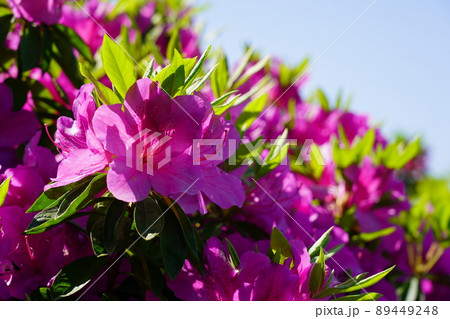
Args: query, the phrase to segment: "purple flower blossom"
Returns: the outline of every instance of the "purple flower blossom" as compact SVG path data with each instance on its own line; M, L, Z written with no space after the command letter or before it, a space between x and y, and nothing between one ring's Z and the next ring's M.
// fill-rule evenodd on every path
M345 173L352 183L352 187L350 195L349 202L356 205L356 217L360 225L363 232L372 232L391 226L389 219L399 213L400 211L409 209L410 205L406 197L404 184L394 176L394 171L382 166L377 166L373 165L371 159L367 157L363 161L359 167L354 165L346 169Z
M7 1L13 12L16 18L22 18L28 21L33 22L38 22L50 25L57 23L61 17L62 11L63 0L7 0Z
M113 3L96 0L87 0L83 6L84 10L82 10L76 5L73 6L65 5L62 10L63 14L60 23L74 29L88 46L93 54L100 48L105 30L112 38L116 38L120 33L122 25L129 26L131 25L130 21L123 13L112 20L108 20L107 17L110 14L114 7Z
M339 126L342 126L345 135L350 143L358 136L361 137L370 129L367 116L358 115L350 112L343 111L339 109L328 111L318 106L312 105L305 103L297 104L297 110L295 120L295 124L290 135L292 138L296 138L299 142L309 139L313 140L316 144L321 145L329 142L332 136L339 136ZM375 129L375 145L380 143L384 146L386 142L378 129Z
M108 188L116 198L130 202L139 201L147 197L152 187L159 193L166 196L180 194L189 189L188 195L197 195L199 204L193 206L189 198L181 203L188 209L197 208L205 212L203 195L223 207L242 204L243 194L240 181L217 168L218 161L203 161L195 164L192 156L194 142L203 138L216 138L222 141L228 140L228 133L235 137L237 133L222 119L212 114L212 108L201 96L179 96L172 99L165 93L161 91L157 84L148 79L140 79L126 94L123 111L121 105L103 106L96 111L93 121L96 136L113 157L107 177Z
M25 213L26 209L32 204L42 191L49 178L55 175L57 163L53 154L47 149L37 145L41 134L37 133L25 148L25 153L22 165L7 169L4 174L0 176L0 181L10 177L9 190L4 203L0 210L0 301L11 297L25 299L25 293L30 293L38 287L46 286L48 282L59 270L70 262L86 255L89 251L86 237L80 235L76 227L68 224L60 226L43 233L35 235L27 235L23 234L31 220L35 214Z
M200 168L193 166L192 159L190 155L193 140L201 137L201 126L197 125L192 118L200 124L206 109L205 101L196 96L179 96L172 100L167 94L161 91L157 84L148 79L140 79L128 91L125 98L123 111L121 105L103 106L96 111L93 121L96 136L104 146L114 157L107 175L107 182L108 188L116 198L130 202L139 201L147 197L152 187L158 192L164 195L180 193L189 188L200 175ZM153 172L144 171L129 162L149 167ZM166 160L169 151L170 161L161 167L157 167ZM183 109L177 103L182 105Z
M179 37L182 49L182 54L187 58L197 57L201 55L199 48L198 37L194 32L189 29L181 28L179 31ZM161 52L165 55L170 39L168 34L169 26L166 26L163 31L160 37L156 41L156 43L159 47Z
M256 242L259 252L255 252L251 242L237 235L233 235L228 238L236 248L241 262L235 269L231 264L228 249L219 239L213 237L207 241L204 251L204 256L206 272L203 277L187 260L178 277L172 281L168 279L167 284L174 292L177 297L183 300L213 300L217 301L228 300L309 300L308 283L309 273L311 268L310 259L305 246L301 241L291 241L294 256L293 260L288 258L283 265L272 263L268 257L260 252L268 251L269 245L268 241Z
M25 109L16 112L12 110L13 106L13 98L11 90L6 84L0 83L0 128L0 147L10 148L27 141L36 133L40 126L40 125L35 115L32 111Z
M299 184L296 179L294 174L290 171L288 166L280 165L264 177L257 181L259 185L255 185L247 191L246 199L243 208L245 219L253 223L269 233L275 226L281 230L285 230L286 218L286 212L291 212L294 203L299 197Z
M214 141L214 145L206 145L199 141L194 147L194 164L200 166L202 175L197 183L182 196L178 202L186 213L192 213L198 210L202 213L206 213L206 206L208 199L224 209L230 208L232 206L242 206L244 199L244 192L241 180L237 177L227 173L220 169L218 165L231 156L230 150L233 151L235 146L239 143L240 138L238 133L232 124L221 117L214 114L213 109L209 107L202 121L202 132L201 137L202 141Z
M92 120L97 108L92 93L94 87L93 83L82 86L74 102L73 107L74 119L66 117L60 117L57 122L57 130L55 134L55 143L62 151L63 159L59 164L57 177L52 180L56 183L48 184L47 188L51 188L70 184L102 170L107 166L110 160L110 155L106 153L102 145L94 133Z

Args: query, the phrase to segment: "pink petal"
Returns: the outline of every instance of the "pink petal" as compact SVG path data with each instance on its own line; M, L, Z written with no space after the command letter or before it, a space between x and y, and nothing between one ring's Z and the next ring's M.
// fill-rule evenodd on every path
M125 115L120 104L114 105L102 105L96 112L93 119L93 125L95 133L98 139L103 145L106 150L116 155L126 155L127 143L131 143L132 139L139 131L137 130L136 123L129 123Z
M123 157L117 157L110 165L110 169L107 176L107 182L108 188L117 199L128 202L136 202L145 199L149 194L152 186L148 175L126 165L126 159Z

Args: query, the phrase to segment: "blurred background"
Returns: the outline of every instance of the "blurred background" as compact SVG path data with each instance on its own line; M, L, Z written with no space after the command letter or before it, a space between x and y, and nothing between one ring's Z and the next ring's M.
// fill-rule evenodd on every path
M350 109L370 115L373 124L381 124L384 134L391 136L401 133L409 137L421 135L428 149L428 168L432 175L449 175L450 168L450 0L418 0L414 1L400 0L379 0L344 36L317 61L309 72L309 79L304 87L304 96L319 87L323 89L331 101L335 100L340 89L345 95L354 97ZM307 55L314 61L375 1L329 0L312 1L300 0L281 1L265 0L229 0L225 1L195 0L193 4L207 7L197 15L198 22L204 24L203 45L221 46L230 58L230 63L234 64L243 54L245 44L251 44L263 55L269 54L282 59L290 65L299 64Z

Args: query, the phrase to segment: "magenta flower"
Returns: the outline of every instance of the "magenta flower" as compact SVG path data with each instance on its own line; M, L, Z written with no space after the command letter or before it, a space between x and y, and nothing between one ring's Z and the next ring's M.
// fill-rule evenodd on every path
M42 191L49 178L55 175L57 163L53 154L47 149L38 145L40 132L26 145L23 165L7 169L4 174L0 176L0 182L10 177L10 185L5 201L0 209L0 301L12 297L21 299L38 287L46 286L49 280L63 267L75 259L85 256L90 250L86 237L80 235L76 227L72 225L66 224L37 235L27 235L23 234L35 214L25 213L26 209L35 201Z
M181 53L184 57L189 58L196 57L201 55L199 48L198 36L192 31L185 28L179 29L179 37L182 49ZM160 37L156 41L156 43L159 47L161 52L165 55L169 43L170 37L168 31L170 27L166 26L163 31Z
M15 112L12 110L13 106L13 98L11 90L6 84L0 83L0 147L14 147L29 140L39 129L40 125L34 113L31 111L25 109Z
M150 28L152 23L151 20L153 15L154 15L156 7L156 2L148 2L140 8L139 12L135 18L137 25L138 29L143 33L148 32Z
M247 192L245 203L243 207L245 219L253 223L269 233L270 233L273 227L276 227L283 230L286 222L286 212L292 211L293 204L299 197L299 184L287 165L281 165L259 180L258 185L254 185Z
M49 73L42 74L42 69L36 68L30 71L30 77L41 83L50 93L54 101L59 103L69 109L70 109L78 93L78 88L75 87L64 72L60 73L58 78L54 79ZM66 97L67 97L67 101L61 97L61 90L56 87L55 83L55 79L57 85L62 88Z
M37 145L41 134L39 131L25 147L25 152L23 161L23 165L19 165L16 167L6 169L4 174L0 175L0 181L10 178L9 190L5 199L4 206L19 206L27 209L41 193L44 186L56 173L57 164L54 155L46 148Z
M201 123L206 109L206 102L197 96L179 96L172 99L159 88L157 84L146 78L137 81L128 91L125 98L123 111L122 105L102 106L96 111L93 121L96 136L104 146L106 150L112 154L114 158L109 167L107 178L108 188L116 198L130 202L139 201L147 197L152 187L161 194L166 195L181 193L187 190L201 175L200 166L194 166L191 154L193 139L200 139L202 127L194 122Z
M9 251L3 258L0 254L0 281L7 284L10 296L24 300L26 292L28 294L39 287L46 286L50 279L56 275L61 268L78 258L86 256L89 251L89 247L88 238L80 235L78 230L75 226L68 224L55 228L40 234L28 236L23 234L26 228L33 217L33 214L26 214L24 209L17 206L0 207L0 232L4 237L0 239L0 251Z
M200 141L194 145L194 165L200 167L202 175L194 186L186 192L184 196L180 197L178 202L186 213L192 213L198 210L202 213L206 213L206 205L210 200L224 209L230 208L232 206L242 206L245 196L241 180L237 177L227 173L217 166L231 156L240 139L238 132L232 124L219 116L215 115L211 107L209 107L202 121L202 133L201 137L202 141L214 141L214 145L203 143ZM178 193L174 198L179 198Z
M360 166L353 165L345 170L346 175L352 183L351 195L349 202L357 206L356 217L360 225L363 232L373 232L391 226L389 219L403 210L407 210L410 206L406 196L404 183L394 176L394 171L383 166L376 166L372 163L371 159L367 157L363 161ZM382 203L382 196L389 196L387 203Z
M95 113L93 122L96 135L104 146L114 157L107 175L108 188L116 198L130 202L139 201L147 197L152 187L160 194L176 198L187 190L186 198L180 198L180 204L189 211L201 209L205 213L205 199L210 200L225 208L235 205L242 205L243 197L242 185L239 179L220 170L217 166L223 160L214 160L210 157L204 158L212 149L202 150L203 157L199 157L200 161L196 164L192 154L195 141L207 138L220 140L224 146L229 137L238 137L237 133L230 123L213 114L211 106L201 96L179 96L172 99L165 93L161 91L157 84L148 79L141 79L131 87L126 95L123 112L121 105L103 106ZM223 152L228 155L228 148Z
M63 0L7 0L7 1L13 12L15 17L24 19L31 22L38 22L50 25L57 23L61 17L62 11Z
M102 170L107 166L110 160L110 155L105 152L102 145L94 133L93 128L92 119L97 109L92 93L94 87L93 83L82 86L74 102L72 110L74 114L75 120L67 117L60 117L57 122L57 130L55 134L55 143L61 150L64 158L59 164L57 177L53 179L54 183L47 185L47 188L51 188L70 184Z
M100 48L105 30L112 38L116 38L120 33L122 25L130 26L130 20L123 14L120 15L112 20L108 20L107 17L114 7L113 3L96 0L87 0L83 6L84 10L80 9L77 5L71 6L67 5L63 7L63 14L60 23L74 29L88 46L93 54Z
M339 137L339 126L342 126L345 135L350 143L358 136L362 137L370 128L367 116L358 115L350 112L343 111L339 109L328 111L318 106L312 105L305 103L297 104L297 109L294 127L290 135L291 138L295 138L300 142L311 138L316 144L321 145L329 142L332 136ZM375 130L375 145L380 144L385 145L386 141L377 128Z
M211 300L219 301L226 300L260 300L309 300L308 283L309 273L311 266L309 256L303 243L299 241L291 241L294 255L293 262L293 267L290 267L292 259L287 259L283 265L271 263L269 257L259 252L266 252L269 247L268 241L257 242L259 253L254 251L255 244L237 235L233 235L228 238L235 246L241 262L236 268L232 266L227 246L218 239L213 237L207 241L204 251L204 256L206 272L203 277L187 260L179 275L172 281L167 278L167 284L174 292L177 297L183 300L200 300L204 301Z

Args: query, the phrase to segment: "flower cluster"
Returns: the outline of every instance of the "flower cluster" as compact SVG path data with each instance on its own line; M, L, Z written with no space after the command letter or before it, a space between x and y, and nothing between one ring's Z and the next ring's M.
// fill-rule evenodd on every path
M192 10L181 1L118 1L117 5L98 0L70 3L54 0L0 1L1 40L0 105L0 300L30 299L35 300L358 300L436 300L449 298L450 194L448 182L426 177L425 156L420 140L390 139L364 115L353 113L341 94L334 102L319 89L308 97L302 92L308 60L291 68L278 59L262 58L249 47L237 65L230 67L223 51L209 47L201 54L197 32L193 27Z

